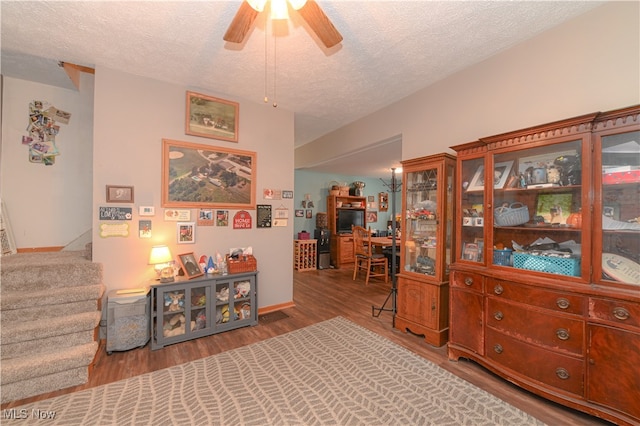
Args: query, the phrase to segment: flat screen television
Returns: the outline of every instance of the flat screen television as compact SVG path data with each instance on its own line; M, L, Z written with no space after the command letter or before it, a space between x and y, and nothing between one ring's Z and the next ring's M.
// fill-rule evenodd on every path
M337 210L336 227L337 233L352 233L352 226L365 226L365 210Z

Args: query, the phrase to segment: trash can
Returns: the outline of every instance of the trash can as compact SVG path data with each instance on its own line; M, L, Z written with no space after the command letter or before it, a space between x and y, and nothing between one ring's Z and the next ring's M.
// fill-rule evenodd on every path
M114 351L124 351L139 347L144 347L149 340L150 336L149 327L150 304L148 288L140 288L138 289L113 290L108 293L106 345L107 354L110 355Z

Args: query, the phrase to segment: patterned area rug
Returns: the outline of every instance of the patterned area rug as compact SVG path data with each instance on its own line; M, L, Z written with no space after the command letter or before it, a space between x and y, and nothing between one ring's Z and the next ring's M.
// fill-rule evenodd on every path
M53 413L55 417L42 421L47 424L79 424L107 425L142 424L165 425L175 424L272 425L439 425L543 425L538 420L383 337L343 318L338 317L293 332L203 359L110 384L18 407L32 420L31 413Z

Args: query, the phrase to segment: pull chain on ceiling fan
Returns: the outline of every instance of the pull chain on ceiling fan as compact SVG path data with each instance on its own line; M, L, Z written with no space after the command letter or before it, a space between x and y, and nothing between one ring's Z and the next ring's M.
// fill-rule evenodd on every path
M288 1L292 8L297 11L324 45L328 48L330 48L341 42L343 38L322 10L315 0L271 0L271 5L272 19L286 19L288 15L286 1ZM263 11L267 0L245 0L241 4L223 38L226 41L236 43L242 43L253 24L259 12Z

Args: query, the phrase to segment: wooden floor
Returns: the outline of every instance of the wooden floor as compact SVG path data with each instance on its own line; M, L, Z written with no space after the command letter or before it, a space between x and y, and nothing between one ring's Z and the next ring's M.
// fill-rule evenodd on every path
M284 310L288 317L273 321L261 321L258 326L244 328L169 346L152 352L150 346L125 352L115 352L110 356L106 354L103 341L97 356L94 369L87 384L19 401L3 404L3 409L112 382L190 361L256 342L338 316L342 316L389 339L530 414L550 425L582 426L611 424L594 417L549 402L523 390L493 375L475 363L463 360L456 362L448 361L446 346L436 348L424 342L423 338L393 329L391 312L384 311L377 317L372 316L372 306L381 307L390 293L391 285L372 278L369 286L364 286L364 278L352 282L350 269L301 272L294 272L294 298L295 306ZM385 308L391 308L392 303L390 298Z

